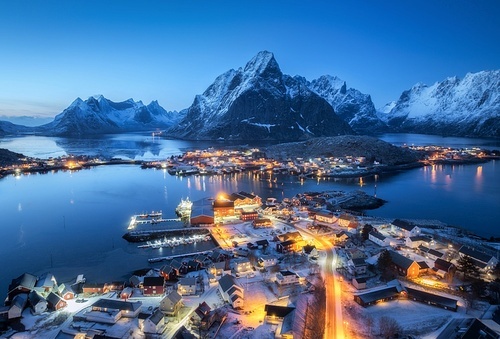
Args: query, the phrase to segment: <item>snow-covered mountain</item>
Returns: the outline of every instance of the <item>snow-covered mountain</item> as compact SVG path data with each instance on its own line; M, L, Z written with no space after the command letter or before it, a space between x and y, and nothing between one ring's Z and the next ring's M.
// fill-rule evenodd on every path
M84 101L78 98L67 108L63 112L56 116L52 122L38 127L37 132L50 135L81 136L106 133L116 133L134 131L149 130L159 128L163 129L168 128L175 124L183 117L183 113L173 112L168 112L161 107L157 101L152 101L149 105L145 105L140 101L136 102L132 99L121 102L114 102L107 99L102 96L91 97Z
M352 88L347 88L346 82L334 76L324 75L319 78L314 80L307 84L309 88L329 102L334 109L336 114L349 124L355 131L361 134L370 134L378 132L388 132L388 127L379 119L374 105L371 99L370 95L361 93L360 91Z
M244 68L230 70L216 78L203 94L196 96L185 117L178 125L169 130L170 135L181 138L206 140L215 139L256 140L297 140L311 137L328 136L354 133L349 125L336 115L331 105L307 86L307 82L302 77L292 77L282 73L272 53L263 50L249 61Z
M500 70L494 71L484 71L476 73L469 73L461 80L456 77L448 78L431 86L418 83L409 90L404 91L397 102L386 105L378 114L380 118L388 124L390 128L398 132L403 132L476 137L500 137Z
M26 126L14 124L8 121L0 121L0 136L9 135L16 135L20 134L29 133L33 131L33 128L28 127Z

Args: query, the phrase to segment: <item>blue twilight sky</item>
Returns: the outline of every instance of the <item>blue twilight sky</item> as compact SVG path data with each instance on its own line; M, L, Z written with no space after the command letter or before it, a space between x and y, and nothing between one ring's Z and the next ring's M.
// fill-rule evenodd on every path
M0 115L34 115L53 116L63 110L77 97L84 99L99 93L116 102L132 98L147 103L155 99L167 110L188 108L196 94L202 93L218 75L232 68L241 67L260 50L272 51L283 72L292 75L301 75L311 80L325 74L335 75L347 81L347 85L371 95L376 107L398 98L402 91L419 82L430 84L455 75L461 78L467 73L500 68L500 0L463 0L375 1L371 0L285 1L256 0L218 1L162 1L43 0L33 1L0 1Z

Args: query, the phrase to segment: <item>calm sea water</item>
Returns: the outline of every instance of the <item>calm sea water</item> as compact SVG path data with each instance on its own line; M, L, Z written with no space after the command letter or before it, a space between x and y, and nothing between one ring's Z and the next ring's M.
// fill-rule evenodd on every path
M483 236L500 236L499 222L500 218L500 165L496 160L483 164L427 167L376 177L336 180L308 180L302 183L290 176L282 176L270 181L248 173L209 177L174 177L161 170L144 170L137 166L120 165L94 168L75 172L61 171L56 173L23 175L19 177L8 177L0 180L0 227L2 234L0 241L0 294L6 293L10 280L24 272L39 274L50 270L60 281L69 282L82 272L90 281L108 281L128 278L133 270L149 266L146 259L158 256L209 249L214 245L207 243L163 249L138 249L136 244L129 244L120 237L125 233L131 215L152 210L163 210L165 217L175 217L174 209L182 197L195 200L223 192L247 191L254 192L264 198L268 197L285 198L306 191L339 190L363 190L388 201L386 205L367 214L390 218L435 219L471 230ZM44 158L69 154L97 154L135 159L152 159L165 158L191 148L206 148L213 145L153 138L148 135L128 134L96 139L73 140L30 136L20 138L0 139L0 147L32 156ZM448 138L405 134L380 136L385 140L395 144L440 144L456 147L478 146L498 149L499 144L491 140Z

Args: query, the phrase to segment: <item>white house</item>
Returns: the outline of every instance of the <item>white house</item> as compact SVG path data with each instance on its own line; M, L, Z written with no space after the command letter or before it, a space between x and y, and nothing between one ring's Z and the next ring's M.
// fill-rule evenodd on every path
M141 327L143 332L149 334L160 334L164 331L165 327L164 315L163 314L160 309L157 309L156 311L144 320Z
M404 238L417 236L421 234L421 228L408 222L400 219L395 219L391 224L391 231Z
M231 267L233 272L237 274L245 273L251 271L252 271L252 266L249 259L247 258L236 258L238 259L233 259L231 262Z
M31 291L28 297L29 302L31 306L31 310L33 315L39 315L46 311L47 311L48 305L47 301L39 294L34 290L32 291Z
M459 254L461 257L465 256L469 256L474 262L477 267L484 272L487 272L495 268L498 263L498 261L496 257L467 246L463 245L459 250Z
M196 279L193 277L190 277L186 278L180 278L178 281L177 285L177 289L178 293L182 296L188 295L192 295L196 294Z
M380 246L384 247L390 245L390 239L379 232L378 231L374 231L372 230L369 234L369 240Z
M182 297L178 292L174 291L172 291L172 292L162 298L160 301L159 309L166 315L169 316L176 316L178 312L182 305Z
M420 246L420 245L424 246L428 248L433 248L435 245L435 241L429 237L420 235L419 236L415 236L407 237L405 240L405 245L410 248L416 248Z
M227 302L232 305L233 308L242 308L244 305L244 289L239 285L234 277L230 275L224 275L219 281L219 290L223 299Z
M13 299L10 307L8 311L8 319L12 319L19 318L22 316L22 312L27 303L28 298L28 294L24 293L23 293L16 295Z
M278 260L276 256L270 255L263 255L259 257L257 262L260 267L265 267L263 268L274 266L278 263Z
M280 285L286 285L295 284L299 283L299 276L295 273L288 270L283 270L285 271L281 271L276 274L276 282Z

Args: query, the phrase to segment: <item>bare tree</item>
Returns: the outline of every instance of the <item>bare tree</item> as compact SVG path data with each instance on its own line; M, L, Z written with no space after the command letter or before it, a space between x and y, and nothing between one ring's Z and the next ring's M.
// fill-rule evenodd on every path
M402 330L402 328L395 319L386 316L382 316L379 320L379 329L381 336L388 339L393 338L395 338Z

